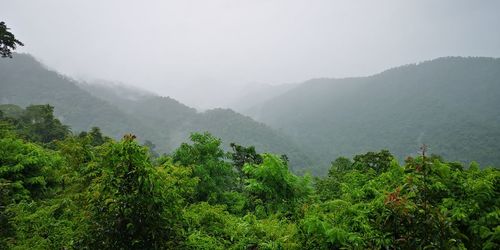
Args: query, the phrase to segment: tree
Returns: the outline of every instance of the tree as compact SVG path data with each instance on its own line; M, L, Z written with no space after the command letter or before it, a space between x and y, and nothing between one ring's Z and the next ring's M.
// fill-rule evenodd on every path
M103 136L99 127L92 127L90 132L88 134L91 138L91 143L93 146L97 146L101 145L108 139Z
M353 159L354 160L353 167L359 170L365 171L369 169L372 169L376 171L377 175L388 170L394 157L392 155L388 150L382 150L379 152L368 152L364 154L360 155L356 155Z
M121 142L107 145L103 158L98 164L102 172L100 176L94 180L90 187L89 204L90 218L88 218L90 230L83 241L83 246L93 249L163 249L175 242L175 229L174 224L178 219L174 218L180 214L179 205L181 198L176 190L178 182L174 181L165 174L152 166L148 158L147 149L137 144L133 135L126 135Z
M1 57L5 58L6 57L12 58L12 50L15 50L17 46L24 46L24 44L20 41L15 38L14 34L11 33L5 23L6 22L0 22L0 53Z
M233 143L231 143L230 145L231 149L232 147L233 153L230 154L233 161L233 164L237 170L237 171L241 172L243 167L245 163L254 164L261 164L263 161L262 157L258 154L257 154L254 146L246 147Z
M231 178L234 174L230 164L225 159L225 152L220 148L221 144L221 140L212 136L211 134L207 133L202 134L198 133L192 133L191 138L192 144L183 143L175 152L173 155L173 162L193 169L193 176L199 178L199 182L197 188L197 195L196 200L198 201L219 200L221 194L231 189L233 185L233 179Z
M230 144L233 152L228 155L233 160L233 165L237 173L238 177L236 181L238 190L241 190L243 187L245 176L243 169L244 165L248 163L249 164L255 164L257 165L263 162L261 155L257 154L254 146L246 147L233 143Z
M11 136L0 138L0 250L6 245L6 240L15 235L15 227L11 225L13 214L7 210L12 206L23 201L29 202L47 197L50 192L49 187L53 186L58 180L54 172L60 168L62 162L60 157L56 154L47 150L36 144L30 143Z
M308 177L299 177L290 172L286 164L282 158L275 155L267 154L263 154L263 161L260 165L250 164L245 164L243 170L248 177L245 181L245 185L244 190L253 198L254 202L264 204L269 212L274 212L278 210L288 211L292 208L301 200L307 197L310 193L311 189Z
M348 158L344 157L338 157L335 161L331 163L331 167L329 171L328 176L332 177L333 176L337 174L339 172L343 172L348 171L352 169L353 162Z
M54 117L53 110L54 112L54 107L47 104L48 105L32 105L27 107L20 118L21 122L21 133L28 139L32 141L44 143L49 143L55 140L61 140L65 138L70 132L69 127L61 123L58 119Z
M158 152L155 151L156 145L152 142L149 140L145 140L144 144L142 145L148 148L150 153L152 157L153 158L155 159L159 157L160 156Z
M343 181L342 179L343 175L352 170L353 162L348 158L343 157L339 157L334 161L332 162L327 176L322 178L316 178L315 185L317 194L321 200L328 200L340 197L341 193L341 184Z

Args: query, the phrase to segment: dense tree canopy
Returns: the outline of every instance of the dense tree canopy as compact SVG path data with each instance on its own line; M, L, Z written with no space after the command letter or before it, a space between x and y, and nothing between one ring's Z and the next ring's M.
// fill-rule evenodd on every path
M191 142L182 144L172 155L152 156L149 148L138 143L135 135L127 134L119 142L106 137L95 127L88 132L74 135L63 125L54 120L51 107L42 105L19 109L4 109L0 124L0 249L263 249L425 249L499 249L500 242L500 170L493 168L480 169L476 163L466 166L424 153L416 157L408 157L402 166L387 150L365 153L350 158L340 157L332 162L328 175L323 177L298 176L292 173L283 157L267 153L257 154L255 148L232 144L232 152L224 152L219 139L207 133L193 133Z

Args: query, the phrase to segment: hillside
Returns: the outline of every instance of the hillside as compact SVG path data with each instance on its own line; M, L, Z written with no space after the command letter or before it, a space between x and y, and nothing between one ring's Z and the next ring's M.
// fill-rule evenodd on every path
M239 112L245 112L258 104L263 103L276 97L294 88L299 84L295 83L283 84L275 85L254 83L253 84L249 84L243 87L238 94L235 95L229 103L228 106L233 109Z
M255 145L259 151L265 151L289 155L292 167L297 170L312 166L309 160L291 140L270 128L249 118L230 110L215 110L199 113L194 109L186 106L169 97L162 97L116 85L91 85L78 82L48 69L42 65L29 55L16 54L13 59L0 61L0 74L2 78L0 85L0 104L15 104L24 107L30 104L50 104L55 106L55 114L64 123L70 125L75 132L89 129L93 126L99 126L105 133L118 138L129 132L135 133L142 140L149 140L157 145L157 150L161 152L170 152L187 139L191 132L200 131L207 131L222 139L226 149L231 141L244 145Z
M124 85L96 83L78 85L95 96L110 103L129 115L146 121L158 131L169 130L168 148L176 148L181 142L186 141L189 133L208 131L214 135L223 139L226 150L230 142L235 142L247 145L254 145L260 151L269 151L289 155L293 167L310 165L311 157L306 156L301 148L285 135L273 130L261 123L256 122L251 118L240 114L230 109L214 109L199 113L193 108L187 106L169 97L163 97L131 89Z
M31 104L44 104L48 103L56 107L56 114L61 121L68 124L76 131L86 130L94 126L100 126L107 134L117 137L133 130L141 137L145 137L152 136L142 133L149 129L137 119L126 115L117 108L93 96L76 86L76 81L48 69L35 60L33 57L23 54L16 54L14 58L0 61L0 73L1 77L0 86L0 100L1 104L16 104L24 107Z
M431 153L438 154L449 160L468 162L475 160L484 165L498 165L500 161L500 119L500 59L484 58L468 58L450 57L394 68L373 76L356 78L336 79L317 79L306 82L291 90L273 99L253 107L247 114L293 137L314 152L319 153L323 165L340 155L351 156L358 153L386 148L392 151L401 159L405 156L415 154L423 142L429 146Z

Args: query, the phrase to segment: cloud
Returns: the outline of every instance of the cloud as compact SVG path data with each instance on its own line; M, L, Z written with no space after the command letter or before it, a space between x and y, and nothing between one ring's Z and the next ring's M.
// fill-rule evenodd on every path
M500 21L500 1L394 1L356 1L306 0L302 1L226 0L197 1L191 0L167 1L106 1L90 0L66 1L62 0L30 1L21 0L11 1L1 0L0 14L15 33L26 45L24 51L31 53L51 67L71 76L116 80L174 97L193 106L208 107L224 105L224 99L237 92L238 88L253 82L272 84L303 81L311 78L356 76L373 74L390 67L449 55L500 56L500 35L496 26Z

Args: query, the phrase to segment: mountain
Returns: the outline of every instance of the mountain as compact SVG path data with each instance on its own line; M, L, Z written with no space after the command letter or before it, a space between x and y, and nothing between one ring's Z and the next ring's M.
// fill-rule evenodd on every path
M91 84L79 82L50 70L35 60L32 56L24 54L16 54L13 59L0 60L0 104L15 104L23 107L32 104L52 104L55 108L55 114L62 122L71 126L74 131L88 130L94 126L100 127L103 132L116 138L120 138L123 134L132 132L137 135L139 139L152 141L156 145L159 152L171 152L183 142L187 141L190 132L209 132L223 140L224 146L228 148L229 143L233 142L243 145L254 145L260 151L266 151L288 155L292 168L296 171L314 167L309 159L291 139L267 126L248 117L227 109L221 109L211 110L201 113L169 97L163 97L141 90L114 84Z
M71 125L72 129L76 131L86 130L94 126L99 126L108 134L115 137L118 137L135 129L140 137L147 137L140 131L147 131L148 127L143 124L140 120L123 114L119 109L98 98L94 97L77 86L75 81L54 71L49 70L38 62L31 56L23 54L15 54L14 59L0 60L0 102L3 104L16 104L24 107L31 104L44 104L48 103L56 107L56 114L62 122ZM121 126L114 126L119 123Z
M421 144L428 145L431 153L442 155L445 159L466 162L477 161L483 165L500 165L500 159L500 63L500 59L476 57L465 58L459 57L447 57L391 69L376 75L365 77L338 79L316 79L305 82L281 95L257 105L248 110L247 114L294 138L312 152L318 153L323 166L338 156L350 156L354 154L386 148L395 153L400 158L417 153Z
M179 143L186 140L190 132L200 132L207 131L223 139L224 142L235 142L247 145L253 145L260 150L287 154L294 166L303 166L310 165L311 161L310 157L306 156L301 148L289 138L283 134L272 129L262 123L255 122L252 118L240 114L230 109L214 109L199 113L193 108L187 106L169 97L163 97L135 90L124 85L95 82L93 83L79 84L79 86L95 96L112 104L128 115L147 121L155 126L155 130L164 130L168 128L176 128L169 131L168 147L173 149L177 147Z
M229 102L228 106L235 110L239 112L245 112L257 105L272 99L280 95L297 86L299 84L294 83L274 85L257 83L253 83L245 86L236 94L234 95L233 99Z

